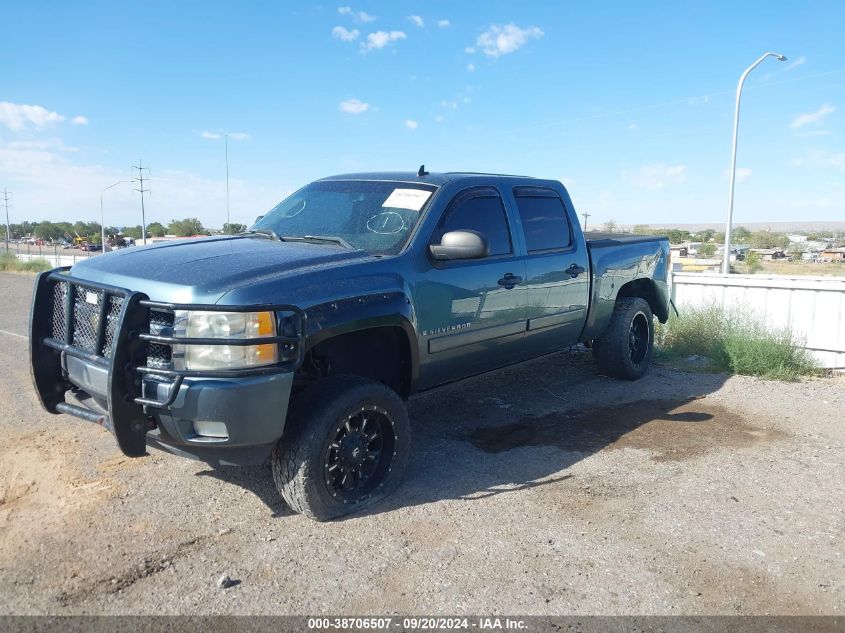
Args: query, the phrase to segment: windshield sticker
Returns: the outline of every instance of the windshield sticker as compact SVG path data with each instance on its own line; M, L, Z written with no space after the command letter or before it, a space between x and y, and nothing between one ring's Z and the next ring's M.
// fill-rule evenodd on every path
M392 208L407 209L415 211L419 211L431 195L430 191L415 189L402 189L396 188L385 201L382 206Z

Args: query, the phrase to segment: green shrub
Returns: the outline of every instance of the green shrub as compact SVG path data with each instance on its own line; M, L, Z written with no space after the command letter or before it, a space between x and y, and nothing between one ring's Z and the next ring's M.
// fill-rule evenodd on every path
M13 253L2 253L0 256L0 270L4 271L21 272L42 272L53 268L53 265L49 263L46 259L41 258L37 258L26 261L18 258Z
M800 376L818 373L818 368L812 357L802 346L803 341L789 328L770 328L763 319L746 310L725 310L717 304L684 309L679 316L673 316L666 325L659 325L655 337L660 353L671 357L700 356L709 358L714 368L733 373L785 380L793 380Z

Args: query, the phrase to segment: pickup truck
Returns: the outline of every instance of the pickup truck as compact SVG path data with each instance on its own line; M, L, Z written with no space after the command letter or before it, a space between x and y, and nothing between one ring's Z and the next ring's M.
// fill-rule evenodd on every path
M69 414L107 427L126 456L145 456L148 445L217 465L270 464L276 486L290 508L320 521L354 512L384 497L398 486L410 456L410 426L404 402L411 394L582 343L590 347L601 373L633 381L646 373L653 349L653 316L665 323L670 312L667 279L669 244L665 238L609 234L584 237L567 190L558 181L477 173L427 173L422 166L418 172L348 174L317 180L287 197L243 234L165 243L114 252L41 274L36 281L30 320L31 374L40 400L47 412Z

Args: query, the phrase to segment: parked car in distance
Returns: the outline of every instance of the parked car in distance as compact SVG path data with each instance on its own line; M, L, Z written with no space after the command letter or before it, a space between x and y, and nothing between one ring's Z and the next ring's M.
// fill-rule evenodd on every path
M583 234L566 187L557 181L478 173L431 173L417 172L346 174L315 181L288 197L241 235L193 239L122 250L38 276L30 324L32 376L42 405L51 413L67 413L109 427L125 455L144 456L149 445L216 464L255 464L269 460L279 493L293 510L322 521L374 504L398 486L411 454L410 426L404 402L411 394L582 343L591 347L600 372L633 381L647 372L652 352L655 317L664 323L669 317L668 240L659 237Z

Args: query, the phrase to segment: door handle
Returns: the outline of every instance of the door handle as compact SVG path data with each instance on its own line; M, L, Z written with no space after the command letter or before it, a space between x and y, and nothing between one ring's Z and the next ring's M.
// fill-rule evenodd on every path
M586 271L586 269L577 265L573 263L566 271L572 278L575 278L582 273Z
M523 281L522 277L516 276L511 273L507 273L504 277L498 280L498 285L502 286L507 289L511 289Z

